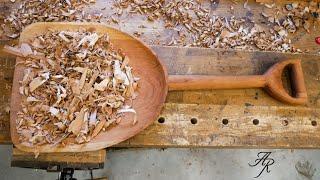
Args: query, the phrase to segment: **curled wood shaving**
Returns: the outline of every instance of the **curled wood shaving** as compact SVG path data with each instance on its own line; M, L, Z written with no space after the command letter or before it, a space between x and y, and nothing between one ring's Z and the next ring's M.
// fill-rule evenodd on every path
M38 77L34 79L30 82L29 86L30 90L30 92L33 92L35 90L47 81L48 80L41 77Z
M135 77L129 64L129 58L119 51L114 49L107 34L101 35L95 32L91 32L81 29L79 31L71 32L64 31L60 32L50 31L37 37L29 43L23 43L20 48L6 46L5 51L24 58L22 63L25 68L23 77L20 83L20 93L22 97L22 111L18 113L17 126L17 131L20 136L20 141L25 144L31 146L39 146L43 144L62 145L73 143L79 144L89 142L107 127L114 123L119 123L121 115L128 112L136 113L126 102L131 102L137 95L136 91L139 78ZM86 55L80 58L76 55L80 52L86 52ZM135 115L133 119L134 124L138 121Z
M118 110L118 113L134 113L134 119L132 124L134 124L132 125L136 124L137 120L136 111L134 109L130 108L126 108L128 107L121 109Z

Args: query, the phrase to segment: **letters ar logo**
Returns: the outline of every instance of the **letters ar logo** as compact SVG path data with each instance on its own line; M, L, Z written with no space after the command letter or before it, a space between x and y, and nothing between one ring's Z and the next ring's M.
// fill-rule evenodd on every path
M262 165L262 169L259 174L255 177L253 178L257 178L261 176L261 175L265 170L267 173L271 173L270 172L269 166L273 165L275 161L273 160L275 159L269 158L269 157L271 153L272 152L259 152L257 155L258 158L254 161L255 162L251 164L249 163L247 164L251 167L254 167L260 164L261 167Z

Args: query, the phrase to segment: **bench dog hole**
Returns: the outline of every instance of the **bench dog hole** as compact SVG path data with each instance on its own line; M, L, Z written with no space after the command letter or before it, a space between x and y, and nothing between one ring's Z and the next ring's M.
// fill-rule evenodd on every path
M313 121L315 120L311 121L312 126L317 126L317 121Z
M160 117L158 120L159 123L164 123L165 122L165 118L164 117Z
M191 118L191 120L190 120L192 124L197 124L197 118Z
M225 126L226 125L229 123L229 120L227 119L223 119L222 122Z
M253 119L253 123L254 125L258 125L259 124L259 120L257 119Z

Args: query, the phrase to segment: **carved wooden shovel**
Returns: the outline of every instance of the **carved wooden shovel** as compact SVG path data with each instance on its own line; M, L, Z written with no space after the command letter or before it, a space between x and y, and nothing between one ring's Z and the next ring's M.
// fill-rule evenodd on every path
M307 103L307 94L304 82L303 74L300 60L296 59L297 60L286 60L278 63L274 65L263 75L241 76L216 76L194 75L169 75L169 90L186 90L209 89L228 89L251 88L264 88L270 95L279 100L286 103L296 105L301 105ZM295 97L290 96L283 86L281 77L283 72L286 67L290 67L291 73L291 82Z
M140 132L154 122L158 117L164 104L168 90L182 90L205 89L220 89L251 88L264 87L272 96L284 102L292 104L302 104L306 103L307 97L300 60L291 60L283 61L275 65L267 71L264 75L258 76L212 76L180 75L168 76L166 69L153 51L141 42L129 35L116 29L97 23L79 23L53 22L51 23L35 23L25 28L20 37L19 43L28 42L37 36L46 33L48 30L59 31L86 29L95 31L100 34L108 34L115 47L123 49L130 59L129 65L133 67L133 71L136 76L140 78L139 83L138 96L133 102L133 107L137 113L137 123L132 126L132 117L126 113L120 123L106 132L102 132L89 142L84 144L69 144L65 146L59 146L43 145L36 148L25 145L19 141L19 136L16 129L16 121L18 112L22 110L21 103L21 96L19 92L19 81L22 80L25 67L22 64L23 58L17 57L12 90L10 119L11 137L15 146L24 151L51 152L71 152L92 151L108 147L126 140ZM292 84L294 85L295 97L291 97L282 86L281 76L283 69L287 66L292 66Z

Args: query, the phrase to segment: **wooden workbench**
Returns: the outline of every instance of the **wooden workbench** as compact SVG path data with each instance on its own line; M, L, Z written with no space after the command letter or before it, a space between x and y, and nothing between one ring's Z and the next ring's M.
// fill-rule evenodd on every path
M169 74L203 74L226 75L242 75L261 74L274 63L289 58L301 58L303 62L303 68L309 99L307 106L290 106L279 102L273 99L261 89L198 91L170 92L159 120L138 135L124 142L117 145L117 147L205 147L222 148L229 147L252 148L320 148L319 122L320 118L320 62L318 54L320 47L313 41L320 31L320 27L311 28L310 34L301 29L291 38L293 45L298 48L311 50L307 53L302 55L295 55L288 53L262 52L256 51L250 52L215 49L183 48L152 46L154 50L162 61L166 64ZM56 153L55 155L41 154L37 161L28 154L14 149L12 166L43 168L52 164L56 165L67 164L72 167L82 168L86 167L93 168L100 168L105 156L105 151L90 152L86 154L82 153ZM14 58L5 54L1 53L0 76L1 95L0 110L0 143L10 143L9 124L9 107L12 78L14 67ZM161 44L169 39L172 32L165 30L160 22L151 23L146 21L144 17L136 15L120 17L120 23L111 25L132 34L136 31L143 31L142 40L151 45ZM211 7L215 14L222 16L231 16L227 10L231 4L235 7L235 16L250 16L254 21L259 21L259 12L265 8L249 0L250 13L243 9L243 3L234 4L228 1L221 1L218 7ZM85 12L102 12L106 18L110 16L110 2L97 1L97 3L87 8ZM1 45L8 44L12 42L1 40ZM147 27L142 29L137 26L142 24ZM68 157L74 157L71 163ZM107 19L102 19L101 22L107 22ZM286 2L276 2L282 4ZM160 34L160 38L155 35ZM97 163L89 164L96 161Z

